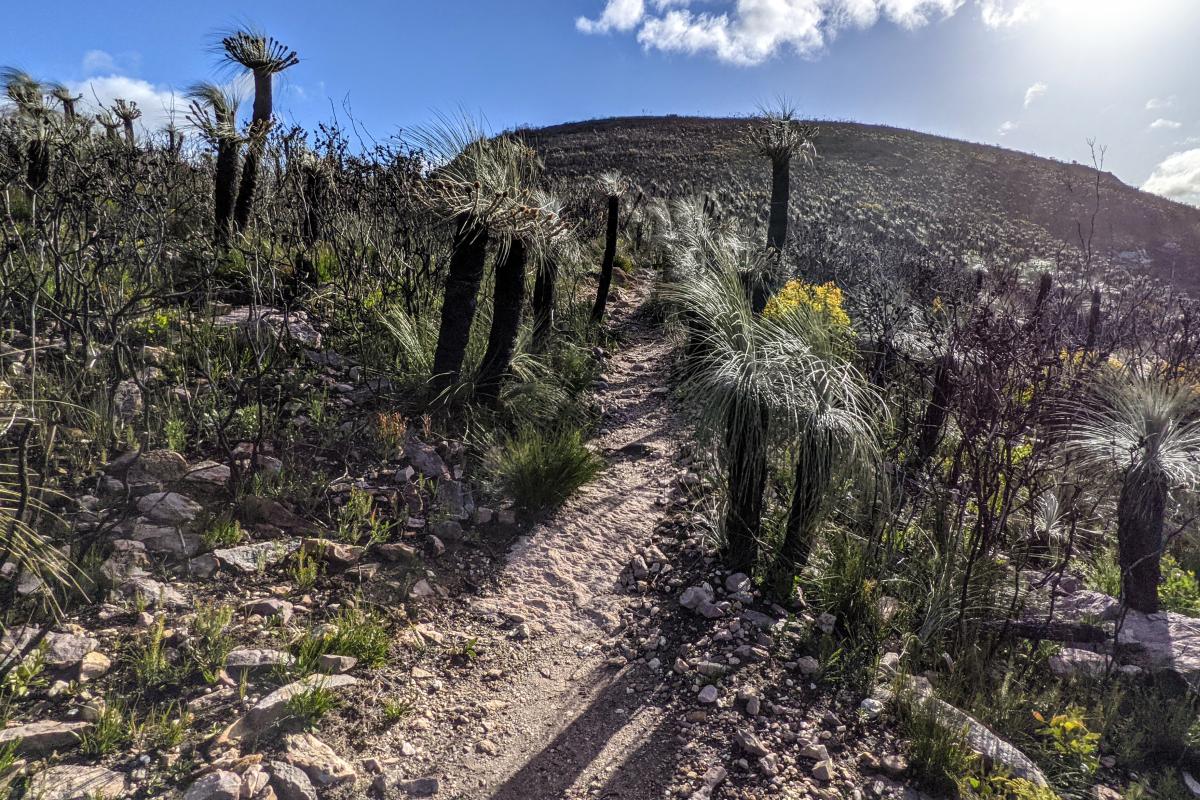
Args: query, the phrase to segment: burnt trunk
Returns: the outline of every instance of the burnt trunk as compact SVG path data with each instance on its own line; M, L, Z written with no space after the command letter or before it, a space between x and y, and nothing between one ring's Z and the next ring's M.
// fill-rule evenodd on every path
M133 121L131 120L125 120L123 123L126 143L130 148L134 148L136 144Z
M476 311L478 290L483 277L488 240L488 233L467 216L456 220L457 226L442 305L439 334L435 352L431 385L436 392L443 392L459 380L469 338L470 328Z
M252 138L249 144L242 168L240 185L236 197L233 216L233 228L237 231L244 230L248 225L256 189L262 145L257 139Z
M525 294L525 273L527 254L525 244L518 239L512 242L505 257L497 264L494 283L492 323L487 347L476 383L476 395L481 402L489 406L494 406L498 399L502 382L509 369L517 340Z
M732 412L726 432L726 451L729 498L725 521L726 563L732 571L751 573L757 560L759 534L763 509L765 484L767 475L766 452L766 440L768 425L768 411L762 404L751 400L751 405L742 413Z
M787 236L790 195L790 158L780 158L772 160L772 190L767 245L779 252L783 251Z
M242 170L241 181L234 209L234 229L241 231L248 225L258 182L259 163L261 159L273 111L272 81L274 77L270 73L259 71L254 74L255 91L249 145Z
M604 254L602 263L597 296L593 309L591 318L593 323L598 323L602 321L606 306L612 279L617 247L619 207L619 197L610 196L608 200L607 225Z
M1168 488L1166 478L1160 472L1144 466L1130 469L1126 474L1118 504L1118 546L1124 601L1129 608L1145 613L1156 613L1159 609L1158 587L1161 576L1160 564L1163 547L1163 532Z
M791 595L795 578L807 566L815 541L818 524L821 518L825 498L832 480L832 463L829 457L832 441L828 433L805 431L795 469L793 491L784 536L772 581L772 590L777 598L784 599ZM812 458L805 458L805 454L812 454Z
M227 242L231 232L231 225L238 191L238 145L235 139L222 138L218 141L214 181L214 238L220 245Z
M538 271L533 292L533 303L534 323L533 338L535 349L544 349L553 330L555 318L555 295L558 267L557 261L552 257L546 259Z

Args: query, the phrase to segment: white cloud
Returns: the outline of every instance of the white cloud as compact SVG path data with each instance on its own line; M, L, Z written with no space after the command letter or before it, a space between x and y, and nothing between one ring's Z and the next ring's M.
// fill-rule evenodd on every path
M176 124L181 126L188 101L168 87L153 85L143 80L114 74L67 83L74 93L83 95L79 109L80 113L95 114L103 107L110 107L115 99L120 98L137 103L142 115L136 124L143 134L160 130L171 120L173 108Z
M986 26L993 28L1008 28L1034 21L1039 17L1044 0L979 0L981 17Z
M999 128L999 135L1003 137L1015 131L1020 127L1020 123L1010 120L1002 123Z
M1200 204L1200 149L1192 149L1171 155L1160 164L1142 187L1142 190L1180 201Z
M644 0L607 0L606 6L598 19L592 20L581 16L576 21L576 28L584 33L607 33L614 30L624 32L631 30L642 21L645 11Z
M954 15L972 0L606 0L599 17L578 17L575 27L586 35L636 31L637 40L646 48L691 54L710 53L725 62L742 65L760 64L785 48L804 56L816 54L846 28L870 28L882 19L907 29L915 29ZM1051 0L973 0L985 25L992 28L1009 28L1036 20Z
M1145 106L1146 111L1157 111L1173 109L1177 106L1178 99L1176 95L1172 95L1165 97L1155 97L1148 100Z
M760 64L785 48L805 56L819 51L843 29L850 27L867 28L884 18L901 27L914 29L954 14L967 0L725 0L707 3L717 8L702 10L692 10L699 0L616 0L608 0L599 18L580 17L575 26L584 33L628 32L637 29L637 39L645 48L692 54L711 53L721 61L742 65Z
M1182 127L1182 123L1177 121L1163 118L1158 118L1148 126L1154 130L1176 130Z
M1030 108L1034 103L1048 92L1049 86L1043 82L1037 82L1028 88L1025 94L1024 105L1026 109Z
M84 72L89 75L105 72L110 74L116 71L116 63L114 57L109 53L105 51L97 49L86 51L82 60L82 67Z

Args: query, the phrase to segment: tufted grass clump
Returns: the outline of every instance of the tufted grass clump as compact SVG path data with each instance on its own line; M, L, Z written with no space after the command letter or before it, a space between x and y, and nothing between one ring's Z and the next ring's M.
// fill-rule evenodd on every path
M527 510L540 511L559 505L581 486L589 481L604 468L603 460L586 447L581 432L577 430L546 430L523 426L516 434L504 434L485 456L485 466L499 489Z
M349 656L356 658L361 666L372 668L379 667L387 662L391 639L386 622L380 614L355 608L342 608L333 620L326 624L305 633L293 647L297 669L302 673L309 674L317 671L320 657L327 654Z

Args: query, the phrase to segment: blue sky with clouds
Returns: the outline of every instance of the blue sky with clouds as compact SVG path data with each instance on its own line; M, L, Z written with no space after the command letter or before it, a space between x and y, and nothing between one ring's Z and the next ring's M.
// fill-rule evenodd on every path
M1124 180L1185 201L1200 202L1200 91L1196 84L1195 42L1200 39L1200 3L1195 0L508 0L289 2L103 3L64 0L14 5L0 34L0 62L76 86L90 99L104 102L118 96L139 101L149 125L163 123L173 104L181 117L185 104L172 96L197 79L220 77L211 47L217 32L242 20L258 24L299 51L302 63L288 72L276 104L280 117L308 125L348 112L377 139L459 108L484 115L494 129L625 114L745 114L777 95L787 95L810 116L890 124L1069 159L1086 160L1089 136L1108 146L1107 166Z

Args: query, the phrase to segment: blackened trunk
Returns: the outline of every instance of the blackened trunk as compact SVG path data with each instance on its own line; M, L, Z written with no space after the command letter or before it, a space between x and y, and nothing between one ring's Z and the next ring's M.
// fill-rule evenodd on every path
M525 295L525 274L527 255L526 246L519 240L514 240L504 258L497 264L493 297L493 314L488 343L476 383L476 393L479 400L486 405L494 406L498 400L501 384L510 366L518 335Z
M29 141L26 152L28 162L26 172L26 178L30 191L36 192L43 188L49 178L50 164L50 146L48 142L42 139L36 138Z
M256 71L254 75L255 91L249 144L242 171L241 182L234 210L234 230L244 230L249 221L256 191L259 167L273 111L272 74L264 71Z
M925 467L934 454L941 438L954 388L954 360L952 354L946 354L939 361L934 373L932 394L920 424L915 454L909 466L911 472L919 471Z
M1161 576L1160 564L1163 547L1163 533L1168 485L1162 473L1144 468L1129 470L1126 474L1119 500L1118 511L1118 546L1124 601L1129 608L1146 613L1156 613L1159 609L1158 587Z
M307 169L304 172L304 197L305 207L301 225L302 238L308 247L312 247L323 237L322 208L324 201L324 179L319 170Z
M763 510L765 484L767 475L766 444L768 413L763 405L755 403L741 414L732 411L726 433L726 451L729 491L729 499L725 522L726 546L726 562L731 571L751 573L758 558L758 542Z
M606 306L612 279L617 247L619 207L619 197L610 196L608 200L607 225L605 247L601 269L598 292L592 313L592 322L597 324L602 321Z
M214 183L214 238L220 244L227 242L230 234L238 187L239 147L236 140L221 138L218 143Z
M533 338L535 349L544 349L553 330L555 318L555 295L558 267L557 261L553 258L547 258L538 271L533 294L534 329Z
M1099 287L1095 287L1093 291L1087 327L1087 332L1085 344L1085 353L1090 354L1096 345L1101 315L1101 307L1102 295Z
M478 290L484 273L488 236L486 229L480 227L470 218L464 217L456 220L457 228L450 261L442 308L439 334L435 352L431 385L435 391L442 392L458 381L461 371L469 338L470 328L476 311Z
M235 231L241 231L245 229L249 222L256 187L262 148L262 143L255 138L251 138L242 169L240 185L236 198L233 217L233 226Z
M828 433L805 431L795 469L793 491L781 549L774 567L772 590L777 598L785 599L791 595L795 578L807 566L815 541L816 534L832 479L831 438Z
M772 161L772 190L767 245L782 253L787 237L789 204L790 200L790 158L779 158Z
M125 120L123 123L126 143L132 150L136 145L133 121L131 120Z

